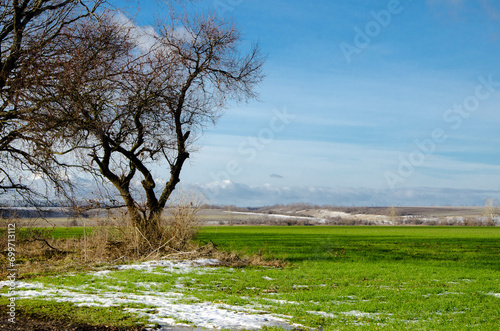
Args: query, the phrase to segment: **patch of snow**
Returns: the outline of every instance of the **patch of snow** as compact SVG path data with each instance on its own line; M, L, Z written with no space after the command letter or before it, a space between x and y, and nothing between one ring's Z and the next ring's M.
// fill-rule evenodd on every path
M358 297L354 295L349 295L351 296L346 296L343 298L347 298L351 300L358 300Z
M256 213L252 212L243 212L227 211L223 211L226 213L245 215L263 216L271 218L286 219L307 220L311 221L315 221L319 223L324 223L328 220L325 219L307 216L296 216L292 215L276 214Z
M153 286L154 287L158 287L159 285L158 283L154 282L135 282L134 285L137 286L145 288L147 290L151 290Z
M285 319L268 314L248 314L243 312L224 309L210 303L200 303L198 304L174 304L162 306L157 308L157 312L153 314L147 312L151 309L140 309L130 310L147 317L149 321L160 324L162 326L170 326L175 324L170 320L188 320L197 327L230 329L235 330L241 329L250 330L260 329L265 326L270 327L274 326L289 329L293 328Z
M20 281L13 281L15 282L9 281L0 281L0 289L4 287L13 287L17 289L39 289L43 288L43 284L35 282L33 283L27 283Z
M148 317L149 321L164 326L176 325L175 320L188 320L198 327L211 328L238 329L259 329L265 326L292 329L285 319L260 311L237 306L220 305L210 303L180 304L175 302L184 296L179 293L157 293L157 295L140 295L125 293L111 293L89 294L57 289L48 289L40 291L30 290L16 291L17 298L39 298L61 302L71 302L79 306L93 306L106 307L132 303L156 306L156 313L147 313L152 309L128 309L128 311L135 312ZM241 311L250 309L251 313Z
M16 291L15 293L18 298L29 298L38 297L43 299L52 300L60 302L69 302L74 303L79 306L96 306L105 307L118 306L122 304L134 303L139 304L145 304L154 306L173 303L184 296L180 293L170 292L163 292L151 295L140 295L128 293L104 292L97 294L82 293L64 289L50 288L38 291L34 290Z
M268 280L275 280L267 276L262 276L263 279Z
M305 311L310 314L317 315L325 317L333 318L337 318L337 315L320 311Z
M94 276L100 277L107 276L110 272L111 274L111 270L100 270L102 271L97 271L91 274Z
M78 306L86 306L105 307L136 304L148 305L152 308L138 309L127 308L127 310L147 317L151 323L159 323L166 331L171 327L179 327L178 320L190 321L194 327L240 330L253 330L265 327L276 327L291 330L303 326L291 323L283 317L258 309L266 307L264 305L240 306L233 306L221 303L199 302L186 304L184 300L200 301L199 299L176 292L161 292L152 290L159 284L140 282L136 284L146 289L140 294L120 292L124 290L118 286L107 286L108 290L99 289L92 293L84 293L90 288L45 285L38 283L33 283L4 281L0 283L0 287L14 285L16 289L15 296L23 299L37 298L60 302L71 302ZM193 261L169 261L165 260L144 262L139 264L123 265L118 266L117 270L138 270L146 272L152 272L157 268L161 268L163 272L174 273L178 274L191 272L207 265L218 265L220 261L211 259L200 259ZM92 274L98 277L112 277L111 271L103 270ZM298 304L297 302L289 302L282 300L265 299L272 302ZM4 292L1 296L8 296ZM274 280L268 277L264 279Z
M412 323L416 324L421 322L423 320L414 319L416 320L402 320L402 322L407 323Z
M380 314L376 313L368 313L362 312L355 310L352 311L346 312L342 312L340 313L347 316L362 317L372 317Z
M114 285L105 285L107 289L117 291L122 291L123 289L122 287Z
M351 216L351 214L349 213L337 211L321 210L320 210L318 214L319 214L323 217L329 217L336 218L334 217L347 218Z
M220 261L216 259L200 259L196 260L190 260L178 261L166 260L148 261L137 264L121 265L117 266L117 270L138 270L142 271L151 272L156 268L160 268L171 273L175 273L179 274L192 272L196 268L207 266L216 266L220 264Z
M283 300L272 299L263 297L260 299L275 303L283 304L287 304L300 305L300 303L299 302Z

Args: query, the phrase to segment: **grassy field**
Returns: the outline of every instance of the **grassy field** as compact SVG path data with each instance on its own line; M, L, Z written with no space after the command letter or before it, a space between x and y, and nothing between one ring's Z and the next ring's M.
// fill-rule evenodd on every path
M450 330L500 330L500 228L358 227L221 227L204 229L199 235L199 241L212 241L224 249L251 252L260 252L271 258L283 259L293 264L287 270L266 270L264 274L273 280L262 281L263 270L255 270L238 273L219 285L223 288L232 288L224 292L218 291L213 296L232 294L234 301L240 296L279 300L287 304L274 310L279 313L290 313L296 322L325 329L347 329L351 326L368 329L380 328ZM276 289L274 295L270 289Z
M243 311L258 310L262 314L269 314L303 326L327 330L406 330L500 330L500 228L448 227L236 227L207 227L200 230L197 240L202 243L211 241L223 250L235 250L247 254L258 253L268 258L284 260L288 266L284 269L264 267L226 268L210 268L204 271L194 270L181 273L157 270L146 275L138 270L111 270L105 277L82 273L66 277L38 277L35 281L56 293L72 290L72 298L77 293L89 296L112 290L121 298L152 290L164 297L175 296L177 305L210 303ZM125 309L160 310L158 306L136 302L122 303L114 307L93 307L88 311L111 314L119 319ZM40 307L40 301L20 300L20 307ZM64 299L60 299L53 313L63 310ZM66 304L68 311L80 310L73 304ZM200 324L186 317L179 319L186 323Z

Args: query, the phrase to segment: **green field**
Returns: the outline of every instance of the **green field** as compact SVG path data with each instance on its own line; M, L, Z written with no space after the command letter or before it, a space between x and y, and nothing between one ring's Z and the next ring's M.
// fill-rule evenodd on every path
M216 227L203 229L197 238L201 241L212 241L223 249L262 253L271 258L284 259L292 264L285 270L248 270L243 273L232 273L231 278L220 282L219 287L226 290L216 292L213 296L238 301L239 296L281 300L292 303L275 308L278 313L288 313L294 316L294 321L312 327L322 326L324 330L349 329L354 328L367 329L386 328L424 330L500 330L500 228L410 227ZM263 274L274 280L262 282Z
M33 280L56 292L69 290L90 295L98 295L111 290L120 293L120 297L143 292L147 288L165 296L177 293L184 296L178 298L180 304L203 303L240 307L243 311L253 307L261 311L285 318L291 323L324 330L500 330L500 228L483 227L248 227L207 227L200 230L197 240L201 243L212 242L223 250L232 250L244 253L259 253L267 258L284 260L288 266L282 269L265 267L227 268L209 268L204 271L196 270L185 273L166 272L159 269L147 275L137 270L110 271L105 277L82 273L66 277L39 277ZM142 306L137 304L115 306L116 315L126 308L137 307L155 311L155 306ZM71 306L68 310L87 309ZM109 313L109 307L103 307L103 312Z

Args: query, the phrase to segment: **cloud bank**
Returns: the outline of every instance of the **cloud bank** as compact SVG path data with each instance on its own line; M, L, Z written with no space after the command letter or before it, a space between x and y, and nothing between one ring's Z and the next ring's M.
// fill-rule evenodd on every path
M300 202L323 205L354 206L476 206L482 206L487 198L500 199L500 190L482 190L426 187L389 189L357 188L343 188L300 186L289 187L266 184L253 186L229 181L222 181L198 186L194 186L204 194L207 202L212 204L246 206L259 206L277 204L284 204Z

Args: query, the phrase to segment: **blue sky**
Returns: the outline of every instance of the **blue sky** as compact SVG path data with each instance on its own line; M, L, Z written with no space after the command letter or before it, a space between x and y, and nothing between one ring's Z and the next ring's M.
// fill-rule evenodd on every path
M479 205L488 197L500 198L500 70L498 59L500 54L500 4L493 0L362 1L238 0L197 1L189 10L204 11L215 10L233 20L243 33L245 43L259 42L262 52L267 54L264 82L258 88L259 100L231 106L215 127L210 127L196 143L201 148L193 154L181 177L183 186L203 188L209 203L252 205L297 202L346 205ZM124 1L112 1L119 6L127 6L138 25L150 25L167 13L167 8L152 1Z

